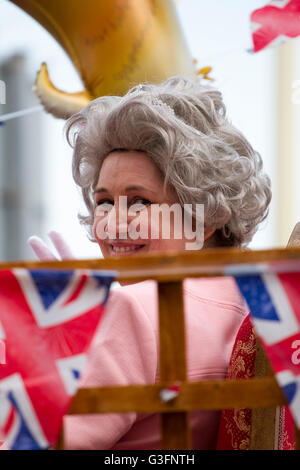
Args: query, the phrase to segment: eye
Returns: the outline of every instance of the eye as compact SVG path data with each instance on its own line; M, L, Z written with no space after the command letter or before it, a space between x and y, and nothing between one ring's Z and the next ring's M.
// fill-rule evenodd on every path
M112 210L112 209L114 205L112 201L105 199L94 202L96 203L95 204L95 216L103 217Z
M135 216L142 211L144 211L151 203L152 202L147 199L138 197L135 198L134 197L129 206L128 215L131 216Z
M112 205L113 207L114 203L114 202L108 199L102 199L101 201L101 199L95 202L96 207L97 206L104 205L102 204Z
M152 201L148 201L150 200L143 198L137 197L135 198L132 199L134 200L130 201L134 204L140 204L146 206L152 203L150 202Z

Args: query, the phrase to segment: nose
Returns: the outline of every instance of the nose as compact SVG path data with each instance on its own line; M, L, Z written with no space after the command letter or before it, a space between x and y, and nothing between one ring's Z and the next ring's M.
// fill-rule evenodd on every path
M113 208L108 215L107 224L107 231L109 238L121 239L125 239L129 238L128 230L128 226L132 218L128 212L127 200L127 196L120 196L115 202Z
M110 213L108 217L107 226L108 231L109 235L109 238L123 239L127 239L128 235L128 227L127 212L121 211L117 209L116 209Z
M132 238L130 223L136 216L136 214L129 210L126 196L120 196L114 200L114 204L100 207L96 214L94 222L93 230L96 239L123 240Z

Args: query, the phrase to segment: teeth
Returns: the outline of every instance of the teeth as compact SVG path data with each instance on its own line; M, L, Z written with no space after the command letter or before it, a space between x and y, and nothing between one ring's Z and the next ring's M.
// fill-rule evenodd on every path
M136 246L132 246L122 247L112 246L112 251L116 252L117 253L128 252L133 251L137 251L135 250L139 247L137 244Z

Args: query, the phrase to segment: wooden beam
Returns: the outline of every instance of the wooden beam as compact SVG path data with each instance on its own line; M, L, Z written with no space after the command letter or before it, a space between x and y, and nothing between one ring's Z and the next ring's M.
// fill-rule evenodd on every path
M254 264L266 265L271 262L274 268L293 265L299 268L300 256L300 246L296 247L282 248L267 250L242 250L235 248L227 248L209 249L192 252L186 252L137 255L133 257L114 257L103 259L70 260L56 261L26 261L4 262L0 263L0 269L24 268L29 269L78 269L111 270L116 271L118 281L130 281L135 282L150 279L166 282L182 280L188 277L222 276L227 274L226 268L233 265Z
M54 450L64 450L64 428L62 425L59 436L56 443L54 447Z
M274 450L276 447L275 438L276 434L275 429L277 424L276 413L280 413L280 409L276 407L270 408L257 408L252 410L251 431L250 450ZM269 361L266 355L260 340L256 336L256 350L255 373L255 377L273 376L273 372Z
M173 382L180 381L186 381L186 356L185 333L184 311L182 281L176 282L158 283L159 312L160 364L160 380ZM189 423L189 414L185 411L180 412L163 414L160 416L161 434L161 449L191 449L191 435Z
M174 381L178 380L182 381L186 380L186 352L184 310L182 286L182 282L171 282L167 283L158 283L159 313L160 362L160 381Z
M118 413L135 411L139 413L162 413L198 410L217 410L237 408L250 408L273 407L279 405L285 405L286 401L282 391L274 377L267 377L238 380L191 382L182 382L179 395L170 402L163 403L160 397L161 390L170 386L174 382L168 382L150 385L139 385L93 388L83 388L79 389L71 404L68 414L80 414L109 413L114 412Z
M289 247L300 247L300 222L298 222L295 226L289 239L288 244Z
M295 441L295 450L300 450L300 429L297 428L296 424L294 424Z

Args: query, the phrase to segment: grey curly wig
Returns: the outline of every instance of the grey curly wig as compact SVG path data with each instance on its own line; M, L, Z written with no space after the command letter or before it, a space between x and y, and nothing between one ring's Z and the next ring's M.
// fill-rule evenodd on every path
M221 93L209 85L205 86L191 79L179 76L175 76L158 85L146 84L135 86L123 97L107 96L95 99L80 112L74 115L66 122L65 129L67 140L74 150L73 157L73 176L76 184L80 186L88 212L87 216L79 215L80 221L88 227L91 240L95 241L92 232L93 216L95 207L92 195L98 180L100 168L107 155L115 149L137 150L145 152L152 160L164 176L164 182L174 188L181 204L204 204L205 212L205 226L209 229L215 229L219 239L218 245L241 246L246 245L252 238L260 223L266 218L271 197L270 179L262 170L262 159L245 138L228 120Z

